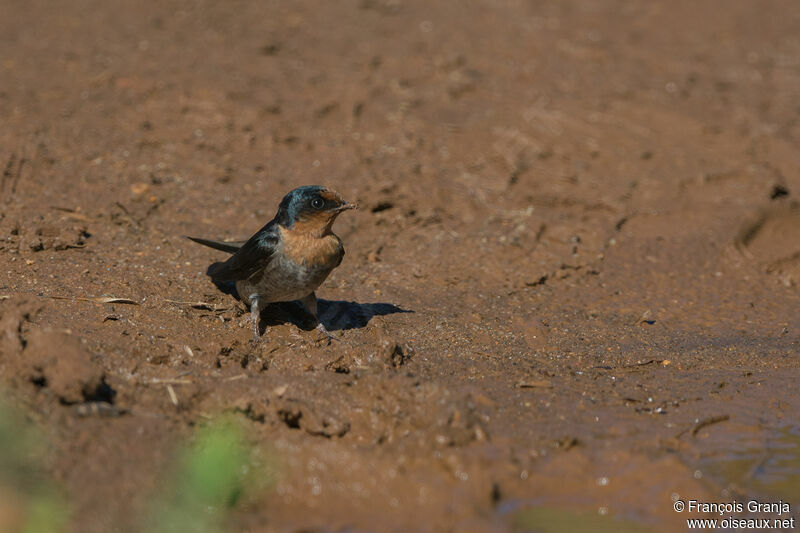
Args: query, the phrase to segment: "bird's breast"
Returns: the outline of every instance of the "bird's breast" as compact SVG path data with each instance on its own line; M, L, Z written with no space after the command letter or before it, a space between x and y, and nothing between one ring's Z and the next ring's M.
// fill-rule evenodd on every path
M319 237L312 236L305 233L297 232L281 227L281 251L287 258L301 266L316 268L335 268L341 260L343 246L339 237L332 233Z

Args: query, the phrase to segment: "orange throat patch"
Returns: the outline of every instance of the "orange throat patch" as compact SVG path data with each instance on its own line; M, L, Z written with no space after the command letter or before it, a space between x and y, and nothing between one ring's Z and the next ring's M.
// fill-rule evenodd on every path
M331 229L336 217L339 213L332 213L324 211L319 213L308 214L300 217L295 221L293 226L290 231L293 233L304 234L314 237L319 238L332 233Z
M327 231L319 235L300 229L297 222L292 229L280 227L284 254L295 263L307 266L323 266L330 265L332 269L337 265L341 255L341 240L330 231L330 224L327 224Z

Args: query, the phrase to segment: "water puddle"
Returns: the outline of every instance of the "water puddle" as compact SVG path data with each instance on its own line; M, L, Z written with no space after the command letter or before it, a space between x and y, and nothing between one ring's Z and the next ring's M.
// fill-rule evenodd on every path
M558 533L567 531L579 533L583 532L602 533L642 533L652 531L652 529L621 517L602 513L607 513L606 509L594 510L575 510L564 508L545 506L539 506L517 511L513 515L512 526L518 531L541 533Z
M697 464L701 473L720 484L728 495L767 498L776 501L780 500L793 503L792 508L800 507L800 426L788 426L769 432L767 437L739 440L742 445L739 449L729 449L722 453L717 453L702 457Z
M707 502L740 502L745 508L733 514L738 519L756 517L778 519L797 517L800 509L800 425L766 428L761 425L727 423L716 425L698 434L684 453L656 458L647 455L616 453L589 458L575 452L569 458L573 468L563 462L558 463L558 471L569 471L569 477L557 479L545 470L537 472L536 486L550 488L531 498L503 501L496 510L500 518L517 531L546 533L560 531L582 531L623 533L684 528L686 519L719 516L688 511L674 512L673 503L677 500ZM790 514L748 510L746 503L752 500L768 504L789 503Z

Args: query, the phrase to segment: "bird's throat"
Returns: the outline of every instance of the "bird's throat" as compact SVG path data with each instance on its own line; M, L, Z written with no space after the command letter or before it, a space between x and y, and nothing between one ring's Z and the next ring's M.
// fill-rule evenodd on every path
M311 238L320 238L332 234L332 226L336 218L336 214L324 213L320 213L299 218L295 221L290 231L295 234L301 235L305 235Z

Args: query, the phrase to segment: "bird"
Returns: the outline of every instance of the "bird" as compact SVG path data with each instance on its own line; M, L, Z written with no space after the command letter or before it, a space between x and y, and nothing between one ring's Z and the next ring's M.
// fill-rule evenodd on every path
M194 242L232 254L227 260L209 265L207 274L215 284L234 282L239 297L250 309L255 343L260 340L258 324L261 311L270 303L299 300L314 318L317 330L329 341L334 338L319 319L315 292L333 270L341 264L345 252L342 240L332 230L333 221L344 211L358 208L356 204L345 201L340 194L329 187L318 185L296 187L282 198L274 218L244 242L226 242L186 236Z

